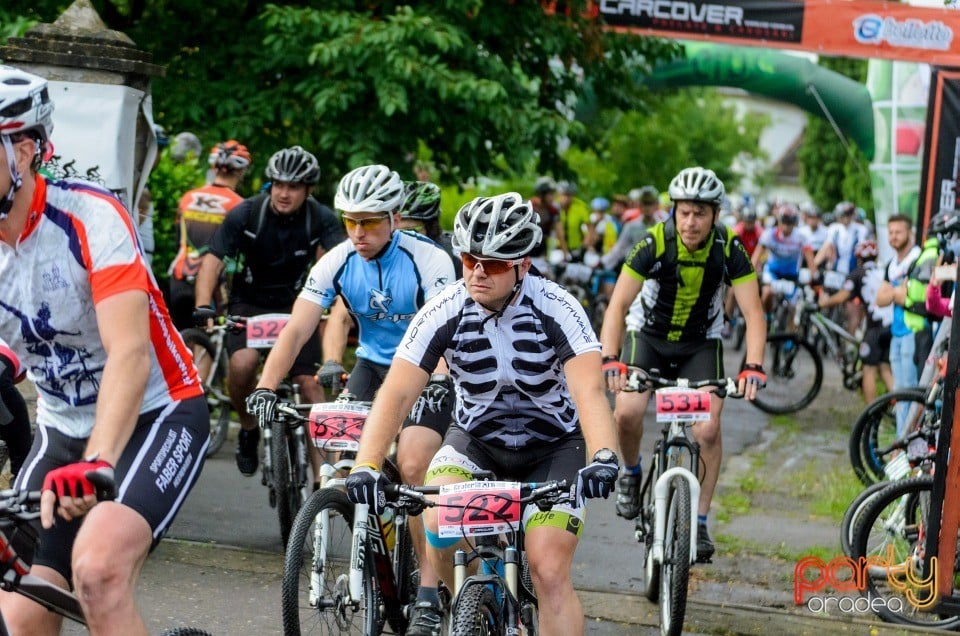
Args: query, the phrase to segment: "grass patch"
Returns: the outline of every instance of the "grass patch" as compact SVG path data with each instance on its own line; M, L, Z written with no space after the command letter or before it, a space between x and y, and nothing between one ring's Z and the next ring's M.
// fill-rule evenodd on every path
M796 434L800 432L800 424L798 420L791 415L775 415L771 417L770 422L771 426L780 429L784 432L792 434Z
M814 466L808 466L791 474L791 481L794 493L807 501L807 509L811 515L828 519L840 524L850 503L863 489L863 485L852 473L847 466L836 466L825 472Z
M747 496L739 492L726 492L718 498L717 503L721 506L721 510L726 514L726 519L720 519L720 515L718 510L718 519L725 522L729 520L729 514L742 515L748 513L751 507L751 501Z

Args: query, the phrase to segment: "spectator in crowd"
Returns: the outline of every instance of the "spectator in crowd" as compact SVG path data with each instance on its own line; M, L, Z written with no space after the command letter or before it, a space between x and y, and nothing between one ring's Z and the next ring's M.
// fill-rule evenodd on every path
M554 201L556 190L556 184L550 176L540 176L534 184L534 196L529 199L537 216L542 235L541 239L531 252L530 256L534 266L543 274L549 273L548 262L548 251L550 247L550 240L554 238L554 231L559 219L560 213L559 205Z
M203 151L203 146L196 135L188 131L184 131L176 135L170 147L170 155L173 160L178 163L182 163L192 157L199 158Z
M559 222L556 227L556 233L559 246L563 253L565 262L582 260L582 249L587 230L590 222L590 210L584 201L576 197L577 191L576 185L567 181L561 181L557 186L558 202L560 209Z

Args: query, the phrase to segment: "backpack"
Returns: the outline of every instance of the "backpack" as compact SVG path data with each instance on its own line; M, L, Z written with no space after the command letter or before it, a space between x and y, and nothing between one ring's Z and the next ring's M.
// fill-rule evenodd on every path
M722 268L723 274L722 281L726 286L731 284L727 263L732 243L729 239L726 226L722 223L716 223L714 227L713 247L704 266L706 271L715 271ZM661 257L662 268L667 272L677 267L678 254L675 221L672 215L663 222L664 230L664 251Z
M252 242L256 241L258 235L262 229L267 216L270 199L269 192L256 195L253 205L257 212L250 215L244 228L244 233ZM320 213L320 204L311 194L306 199L305 224L305 234L308 238L312 247L320 240L312 238L312 218Z

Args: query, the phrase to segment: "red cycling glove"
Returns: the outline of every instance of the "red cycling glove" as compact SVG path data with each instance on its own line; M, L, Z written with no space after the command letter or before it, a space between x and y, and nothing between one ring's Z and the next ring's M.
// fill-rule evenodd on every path
M603 373L605 378L616 378L626 375L628 371L627 366L615 356L604 356L602 366Z
M63 466L50 471L45 477L42 491L52 490L57 497L68 496L80 498L94 493L99 500L112 499L116 496L116 485L114 479L114 469L107 461L89 458L86 460Z
M738 377L738 381L744 381L748 384L752 384L762 389L766 386L767 377L761 365L753 364L745 364Z

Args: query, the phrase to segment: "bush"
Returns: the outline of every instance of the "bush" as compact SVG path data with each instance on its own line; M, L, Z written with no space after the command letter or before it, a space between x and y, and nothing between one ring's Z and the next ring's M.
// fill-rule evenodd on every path
M154 275L160 284L161 289L166 289L168 284L168 269L178 250L179 233L176 222L178 203L183 193L204 184L204 173L196 157L190 156L186 161L179 163L172 160L168 151L164 150L159 161L155 166L148 179L148 187L152 196L154 205L154 233L155 247L152 265Z

